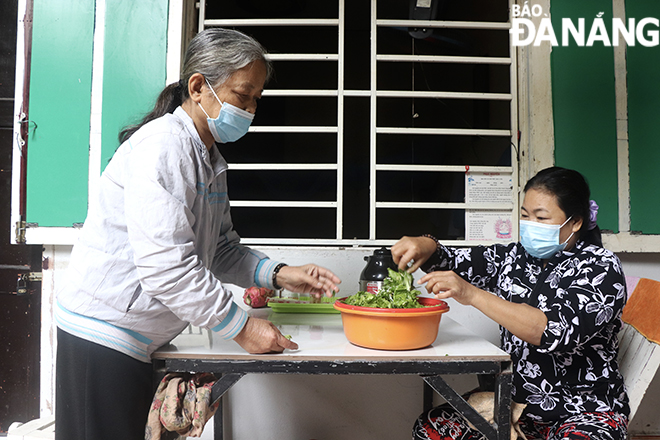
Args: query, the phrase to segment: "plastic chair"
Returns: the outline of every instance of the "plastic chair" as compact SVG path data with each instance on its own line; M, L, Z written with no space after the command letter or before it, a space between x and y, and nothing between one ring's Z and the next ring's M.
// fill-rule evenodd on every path
M624 379L630 402L630 415L629 420L633 419L660 365L660 346L643 335L637 328L648 329L648 319L645 327L640 325L640 313L630 314L631 308L638 308L642 306L649 306L652 302L651 309L660 303L660 282L646 279L629 279L627 284L634 289L625 308L623 317L624 325L619 334L619 354L618 359L619 367ZM660 321L656 314L655 325L660 329ZM635 297L636 294L645 296ZM643 294L640 289L644 289Z

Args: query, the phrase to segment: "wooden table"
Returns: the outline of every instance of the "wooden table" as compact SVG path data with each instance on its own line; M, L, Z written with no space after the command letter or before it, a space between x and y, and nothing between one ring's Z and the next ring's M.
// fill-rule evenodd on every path
M507 353L443 314L437 338L430 347L407 351L386 351L361 348L348 342L343 332L340 314L314 314L274 313L268 309L252 310L251 314L271 320L285 334L292 334L300 349L294 351L288 350L280 354L251 355L242 350L236 343L202 333L199 338L181 337L154 353L153 358L155 371L160 377L167 372L211 372L220 377L213 388L213 400L217 400L246 374L254 373L269 374L322 374L326 375L371 374L391 374L420 375L430 388L436 391L489 439L496 440L510 439L510 413L512 380L510 358ZM473 409L441 376L454 374L492 375L495 379L496 408L494 424L490 424ZM221 405L214 419L215 440L223 439L222 410ZM430 409L432 402L432 393L424 393L425 408Z

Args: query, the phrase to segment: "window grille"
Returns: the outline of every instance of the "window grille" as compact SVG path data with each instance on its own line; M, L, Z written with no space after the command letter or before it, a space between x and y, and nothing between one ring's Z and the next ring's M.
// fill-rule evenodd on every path
M389 245L400 236L431 232L450 245L486 244L489 240L468 241L465 236L465 213L501 213L511 222L511 239L517 239L518 191L516 56L509 38L511 0L482 0L462 8L439 0L437 19L411 20L408 2L338 0L334 2L291 3L291 11L265 6L242 7L236 2L199 2L199 30L211 27L235 28L254 36L267 48L277 76L266 88L250 134L233 146L220 148L229 162L230 196L235 225L246 243L269 245ZM511 200L474 203L465 200L465 174L499 173L511 177ZM409 36L420 29L431 37L419 40ZM470 75L475 86L464 89ZM436 232L434 218L443 226ZM444 189L434 194L433 185Z

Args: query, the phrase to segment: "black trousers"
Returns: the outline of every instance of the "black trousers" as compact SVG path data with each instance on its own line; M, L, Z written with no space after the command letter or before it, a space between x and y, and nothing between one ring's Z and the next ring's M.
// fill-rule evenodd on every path
M154 391L152 365L139 361L119 352L79 338L58 329L56 380L55 440L144 440L145 426Z

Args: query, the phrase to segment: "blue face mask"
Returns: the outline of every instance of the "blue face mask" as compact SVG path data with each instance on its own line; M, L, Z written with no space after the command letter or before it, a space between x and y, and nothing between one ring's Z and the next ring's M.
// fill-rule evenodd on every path
M241 138L247 133L255 114L253 114L241 109L226 102L222 103L208 81L206 80L210 89L222 107L217 118L212 119L199 103L200 107L207 117L207 122L211 133L215 141L221 143L233 142Z
M565 249L567 243L573 235L573 232L564 243L559 243L560 229L573 217L569 217L562 225L550 225L532 221L520 220L520 231L521 243L527 252L533 256L542 259L548 259L556 253Z

